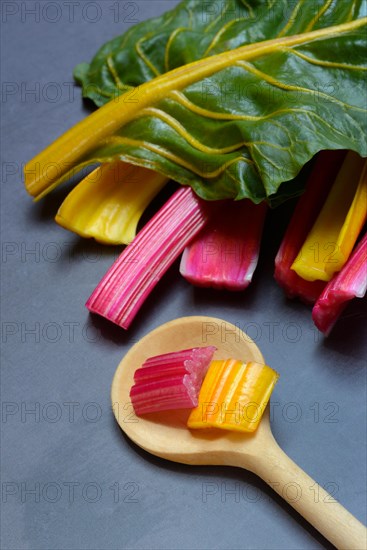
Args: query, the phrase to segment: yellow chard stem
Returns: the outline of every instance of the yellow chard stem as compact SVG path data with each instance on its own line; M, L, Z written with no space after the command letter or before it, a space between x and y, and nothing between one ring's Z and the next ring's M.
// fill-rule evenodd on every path
M367 163L365 160L356 192L351 206L349 210L338 239L337 245L343 253L347 260L350 254L367 218ZM333 276L334 270L330 270L330 264L326 264L326 271ZM345 261L343 263L344 266Z
M82 160L84 156L97 147L108 137L112 135L124 125L134 119L141 109L156 103L173 91L182 89L232 65L237 61L249 60L278 51L285 47L295 46L309 41L338 35L359 28L366 24L367 18L362 18L354 21L297 35L278 38L247 45L185 65L161 75L150 81L139 86L133 93L130 91L111 101L77 124L56 140L42 152L26 164L24 172L26 189L33 196L41 196L52 188Z
M363 169L364 161L355 152L349 152L334 183L322 209L291 268L301 277L308 281L322 280L329 281L336 272L340 271L348 259L367 217L367 185L366 168Z
M212 361L210 365L199 394L199 404L190 414L187 424L190 429L219 428L233 431L248 432L256 431L275 384L279 376L273 369L266 365L255 362L244 363L234 359Z
M108 244L127 244L132 241L136 234L137 225L142 214L149 203L162 188L168 180L166 177L145 168L132 165L119 161L101 165L85 178L71 191L62 204L56 216L56 222L66 229L73 231L83 237L92 237L100 242Z

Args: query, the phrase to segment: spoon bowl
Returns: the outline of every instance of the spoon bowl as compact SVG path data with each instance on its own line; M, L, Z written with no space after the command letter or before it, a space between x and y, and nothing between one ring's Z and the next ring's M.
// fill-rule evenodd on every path
M132 347L119 364L112 383L111 396L115 417L121 428L132 441L149 453L176 462L194 465L222 465L242 467L258 475L266 482L329 540L339 548L360 550L366 548L366 528L322 488L318 486L318 499L315 499L315 481L299 468L280 448L272 435L268 407L265 411L259 426L255 433L247 434L216 429L189 430L186 425L190 410L160 412L139 417L134 414L129 395L135 371L148 357L169 352L195 347L212 345L217 348L213 359L225 359L231 357L245 361L265 362L260 350L250 338L236 326L221 319L201 316L194 316L177 319L160 326L148 334Z

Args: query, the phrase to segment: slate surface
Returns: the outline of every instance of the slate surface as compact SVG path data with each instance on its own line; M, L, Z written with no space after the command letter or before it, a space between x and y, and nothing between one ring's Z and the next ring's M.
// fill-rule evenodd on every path
M130 346L154 327L177 317L195 314L216 316L240 325L257 342L268 362L282 374L272 398L273 432L288 455L363 521L366 513L366 409L364 300L356 300L343 315L331 337L324 341L313 327L309 308L287 300L272 278L273 261L292 203L272 213L268 220L261 257L254 282L248 292L238 295L194 289L179 277L176 263L155 290L127 333L100 319L90 317L83 304L119 251L80 239L57 226L52 219L66 191L65 186L35 205L22 187L21 166L66 129L90 113L71 77L74 64L90 59L100 44L129 27L132 12L139 21L162 12L177 3L172 1L80 2L2 2L2 182L2 360L1 479L2 487L1 546L2 550L80 549L256 549L283 550L330 548L328 543L260 480L248 472L229 468L181 466L149 456L126 440L115 422L110 408L109 393L114 369Z

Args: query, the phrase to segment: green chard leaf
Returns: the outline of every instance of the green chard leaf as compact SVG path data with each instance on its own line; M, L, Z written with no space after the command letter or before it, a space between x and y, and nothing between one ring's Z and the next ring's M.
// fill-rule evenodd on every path
M59 140L61 151L77 136L92 131L105 116L114 116L114 123L87 139L88 144L62 160L70 162L74 170L96 162L108 162L117 158L158 171L184 185L190 185L204 199L248 198L258 203L265 199L274 204L299 191L299 183L291 181L318 151L326 149L351 149L367 157L366 120L366 3L362 0L300 0L289 3L281 0L231 0L215 3L192 0L182 2L173 10L160 17L137 25L102 47L89 65L84 63L75 69L75 76L83 87L83 95L101 106L92 122L81 123ZM52 180L35 183L30 178L28 188L33 195L44 194L70 174L70 170Z

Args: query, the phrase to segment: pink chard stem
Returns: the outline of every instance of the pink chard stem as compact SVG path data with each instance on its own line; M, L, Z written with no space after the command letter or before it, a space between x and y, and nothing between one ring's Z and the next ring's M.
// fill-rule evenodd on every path
M216 348L212 346L182 350L149 358L135 371L134 384L130 392L130 396L136 415L175 409L192 408L197 406L200 387Z
M312 314L313 319L318 329L328 335L342 312L350 300L356 297L362 298L365 295L367 287L367 232L357 246L342 269L326 286L324 290L318 299L313 309Z
M307 281L301 278L291 267L322 208L346 155L346 151L320 151L307 183L306 190L298 202L281 244L275 260L275 271L274 276L279 285L284 288L289 297L298 297L305 302L314 304L324 288L326 283L322 281Z
M258 261L262 233L264 222L268 208L265 202L257 205L248 200L236 201L222 201L217 213L210 221L203 231L186 247L181 260L180 271L183 276L194 285L232 290L244 290L250 283Z
M190 187L182 187L176 191L165 204L143 228L117 259L100 282L86 303L86 307L92 312L100 315L127 330L144 301L164 274L194 236L205 226L211 213L215 211L217 204L206 202L197 197Z

